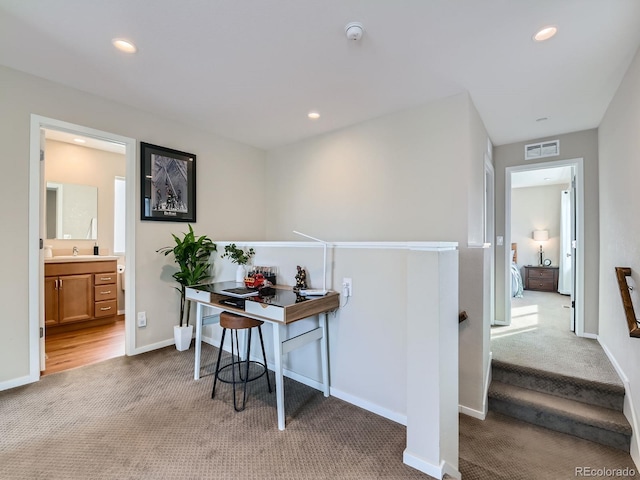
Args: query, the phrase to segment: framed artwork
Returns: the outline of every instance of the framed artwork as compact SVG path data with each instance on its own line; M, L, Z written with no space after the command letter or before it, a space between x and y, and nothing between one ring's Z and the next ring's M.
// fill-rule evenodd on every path
M180 222L196 222L196 155L142 142L141 143L141 220L169 221Z

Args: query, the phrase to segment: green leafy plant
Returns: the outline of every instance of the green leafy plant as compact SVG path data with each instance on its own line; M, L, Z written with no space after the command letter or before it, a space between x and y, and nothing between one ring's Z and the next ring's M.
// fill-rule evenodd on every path
M236 246L235 243L224 246L225 253L220 257L223 258L227 257L231 259L232 263L239 265L245 265L249 262L251 258L255 253L254 249L250 248L246 251Z
M180 287L174 287L180 292L180 326L184 325L189 326L190 302L185 301L186 287L198 284L209 278L209 274L211 266L210 259L212 252L217 251L217 247L215 243L205 235L196 237L190 224L189 226L189 232L184 233L182 238L172 234L176 245L158 249L157 252L166 255L173 254L175 261L180 269L171 276L180 284Z

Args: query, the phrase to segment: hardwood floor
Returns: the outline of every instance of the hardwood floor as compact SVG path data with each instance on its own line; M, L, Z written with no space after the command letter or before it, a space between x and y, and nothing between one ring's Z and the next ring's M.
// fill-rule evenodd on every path
M90 327L70 332L47 334L45 338L46 370L42 372L42 376L98 362L119 356L123 356L125 352L124 328L125 320L119 320L113 323L106 325Z

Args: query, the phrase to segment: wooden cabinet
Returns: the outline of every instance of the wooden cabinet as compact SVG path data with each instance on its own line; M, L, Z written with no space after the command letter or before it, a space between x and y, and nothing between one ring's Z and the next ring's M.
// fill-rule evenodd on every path
M558 267L524 266L525 271L524 288L530 290L544 291L553 292L557 291L558 285Z
M66 325L73 324L82 327L84 323L96 320L114 320L117 313L116 286L116 261L111 259L106 261L68 262L45 263L45 326L56 328Z

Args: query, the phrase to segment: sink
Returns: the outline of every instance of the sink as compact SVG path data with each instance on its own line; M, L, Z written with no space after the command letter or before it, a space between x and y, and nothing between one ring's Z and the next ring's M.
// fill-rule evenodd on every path
M64 259L68 260L79 259L86 259L99 257L100 256L90 255L82 255L78 254L80 255L57 255L52 258L57 259Z

